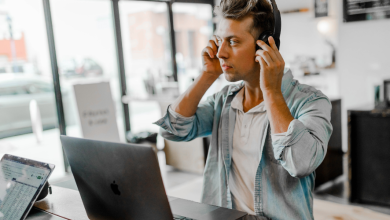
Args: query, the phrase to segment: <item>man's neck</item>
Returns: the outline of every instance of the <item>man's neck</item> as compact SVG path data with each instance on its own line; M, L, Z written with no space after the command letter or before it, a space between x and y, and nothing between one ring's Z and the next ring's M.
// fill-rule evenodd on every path
M254 107L258 105L262 102L264 101L263 96L263 94L260 88L260 84L257 80L257 83L251 83L245 82L244 90L243 107L244 112L247 112Z

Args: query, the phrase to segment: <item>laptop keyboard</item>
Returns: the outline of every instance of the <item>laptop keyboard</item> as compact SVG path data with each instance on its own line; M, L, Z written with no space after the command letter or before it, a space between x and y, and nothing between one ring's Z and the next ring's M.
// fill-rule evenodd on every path
M189 218L182 216L173 214L175 215L172 216L174 216L173 220L194 220L196 219Z

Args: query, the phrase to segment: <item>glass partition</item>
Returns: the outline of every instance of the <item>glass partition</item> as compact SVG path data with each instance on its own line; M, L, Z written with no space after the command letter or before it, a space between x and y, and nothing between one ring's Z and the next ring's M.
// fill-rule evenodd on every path
M178 70L178 78L180 93L183 93L192 83L196 77L200 74L202 66L201 59L201 52L207 45L213 34L212 6L209 4L181 3L175 3L172 5L176 47L176 58ZM203 99L221 90L226 85L229 83L222 74L204 95Z
M1 0L0 5L0 157L7 153L40 161L56 164L57 168L54 171L52 178L58 178L64 175L64 165L61 146L59 139L58 121L57 116L52 77L48 45L42 0ZM63 90L64 102L69 98L68 91Z
M201 70L201 52L213 35L212 6L208 4L177 3L176 3L172 5L175 36L176 46L176 56L178 72L178 79L180 90L180 92L184 92L199 74Z
M123 45L126 80L129 99L131 128L133 133L144 131L149 131L158 132L158 127L152 124L155 121L161 116L160 103L160 99L172 99L178 95L178 87L177 82L174 82L171 55L171 45L168 18L168 3L162 2L124 1L120 1L119 4Z
M124 141L124 130L118 68L117 67L117 62L111 1L65 0L52 0L51 5L52 17L60 79L62 91L62 94L69 93L70 98L68 102L64 103L64 107L67 129L67 135L74 136L82 136L77 107L73 91L73 85L78 84L85 84L99 82L110 82L112 96L115 104L117 121L119 131L122 141Z

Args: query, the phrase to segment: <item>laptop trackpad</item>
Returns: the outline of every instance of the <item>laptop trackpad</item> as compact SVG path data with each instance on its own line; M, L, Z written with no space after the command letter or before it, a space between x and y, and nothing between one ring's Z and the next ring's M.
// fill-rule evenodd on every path
M173 214L180 215L189 218L200 219L208 213L209 213L219 208L220 207L208 205L195 202L181 199L175 199L177 200L170 201L170 205Z

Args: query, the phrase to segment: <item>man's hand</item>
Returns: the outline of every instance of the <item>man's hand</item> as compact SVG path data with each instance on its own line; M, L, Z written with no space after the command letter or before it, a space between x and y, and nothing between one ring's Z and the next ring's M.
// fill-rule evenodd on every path
M217 78L223 73L218 57L215 55L218 53L217 40L215 36L213 36L213 38L209 41L207 45L202 51L202 64L203 66L201 71Z
M284 70L285 63L279 51L278 50L273 37L269 37L268 42L269 40L270 46L260 40L256 42L263 50L256 50L256 62L259 62L261 67L260 74L260 87L263 92L281 92L281 87Z
M186 117L190 117L195 114L200 101L206 92L215 81L223 72L221 68L219 60L216 55L218 52L216 37L213 35L213 39L209 41L207 47L203 49L202 54L202 64L203 62L202 72L195 80L192 84L171 106L174 111Z
M273 38L269 37L269 42L271 47L262 41L258 40L257 43L263 50L256 50L256 61L260 63L261 67L260 76L260 87L262 91L267 111L267 114L270 121L271 131L272 134L277 134L282 133L287 131L290 123L294 120L286 103L282 94L281 87L285 64L283 59L277 48L277 47Z

